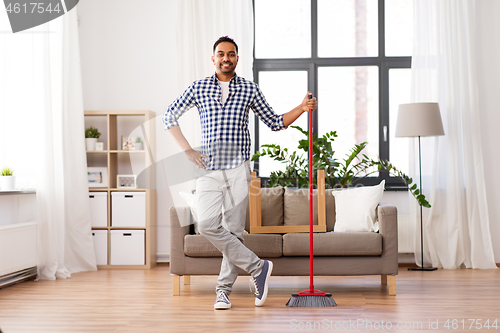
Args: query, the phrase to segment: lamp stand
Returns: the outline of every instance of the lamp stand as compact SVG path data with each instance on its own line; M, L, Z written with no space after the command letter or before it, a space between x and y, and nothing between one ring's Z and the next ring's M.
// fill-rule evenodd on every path
M420 214L421 236L421 267L409 267L408 270L415 271L433 271L437 269L436 267L424 267L423 252L423 221L422 206L423 205L419 204L420 208ZM418 136L419 152L419 165L420 187L420 191L422 194L422 180L421 159L421 145L420 136Z

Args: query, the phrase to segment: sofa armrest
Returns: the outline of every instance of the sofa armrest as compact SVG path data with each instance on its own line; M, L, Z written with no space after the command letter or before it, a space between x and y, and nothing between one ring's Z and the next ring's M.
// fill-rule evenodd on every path
M379 232L382 236L382 270L388 275L398 275L398 239L397 212L397 208L391 205L381 204L377 208L379 223Z
M189 213L189 207L171 207L170 212L170 273L178 275L184 275L185 269L185 265L184 242L185 235L189 234L190 225L184 226L184 227L180 225L179 214Z

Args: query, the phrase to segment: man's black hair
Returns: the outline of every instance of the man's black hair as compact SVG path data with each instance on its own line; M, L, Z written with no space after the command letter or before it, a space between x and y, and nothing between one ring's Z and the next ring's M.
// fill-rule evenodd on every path
M216 41L213 47L213 52L215 52L217 45L218 45L223 42L228 42L232 43L235 47L236 49L236 53L238 53L238 47L235 41L231 38L227 36L222 36Z

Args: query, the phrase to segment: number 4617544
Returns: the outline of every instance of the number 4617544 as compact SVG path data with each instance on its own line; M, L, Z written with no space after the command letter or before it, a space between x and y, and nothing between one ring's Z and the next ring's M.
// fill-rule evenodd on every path
M463 319L461 320L455 319L451 320L449 319L445 322L444 327L448 329L467 329L471 330L476 329L478 330L483 329L498 329L497 319L496 319L490 323L490 318L483 322L483 319L466 319L468 320Z
M22 4L18 3L9 3L5 10L9 13L16 13L14 14L23 13L30 13L32 14L39 13L41 14L46 12L50 13L55 12L60 13L62 10L58 2L52 9L52 4L50 3L46 5L46 7L44 3L31 3L27 4L27 3Z

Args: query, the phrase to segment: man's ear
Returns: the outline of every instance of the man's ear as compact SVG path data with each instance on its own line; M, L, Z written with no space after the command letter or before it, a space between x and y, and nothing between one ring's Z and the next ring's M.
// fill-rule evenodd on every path
M215 58L212 54L211 59L215 66Z

